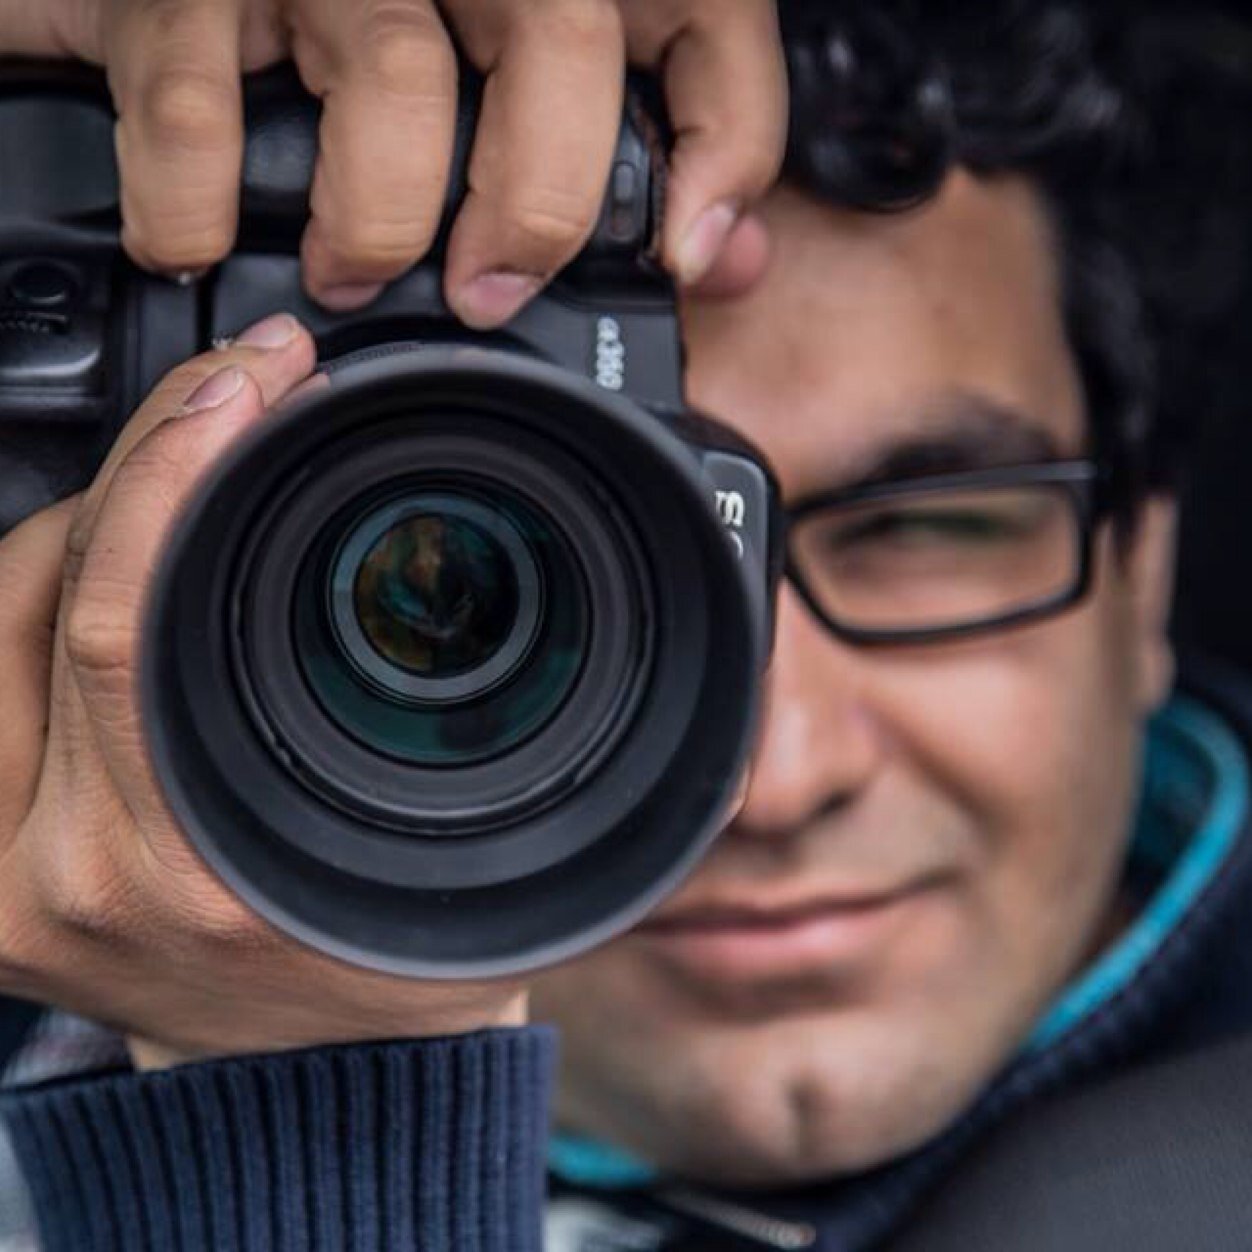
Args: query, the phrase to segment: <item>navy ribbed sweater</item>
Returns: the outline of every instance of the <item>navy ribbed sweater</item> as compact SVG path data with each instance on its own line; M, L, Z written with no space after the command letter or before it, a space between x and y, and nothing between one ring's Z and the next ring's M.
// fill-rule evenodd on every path
M548 1108L554 1049L551 1031L535 1027L436 1040L359 1045L191 1065L159 1073L73 1079L0 1095L0 1106L27 1177L47 1252L532 1252L540 1248ZM987 1130L1032 1101L1078 1084L1085 1077L1252 1028L1252 830L1245 824L1233 855L1150 962L1125 988L1054 1045L1016 1059L963 1117L921 1151L868 1173L762 1203L771 1214L814 1227L821 1250L877 1247ZM1252 694L1227 675L1200 687L1248 746L1252 743Z
M53 1084L6 1098L4 1111L49 1252L467 1252L539 1252L553 1043L551 1030L533 1027L434 1040L340 1047L197 1064L141 1075L129 1073Z

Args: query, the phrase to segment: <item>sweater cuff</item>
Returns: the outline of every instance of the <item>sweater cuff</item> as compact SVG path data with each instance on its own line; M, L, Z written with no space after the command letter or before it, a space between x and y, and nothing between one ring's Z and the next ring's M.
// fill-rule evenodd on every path
M549 1028L529 1027L430 1040L346 1046L207 1062L144 1074L119 1074L3 1093L0 1105L25 1174L46 1252L395 1252L461 1252L539 1252L554 1041Z

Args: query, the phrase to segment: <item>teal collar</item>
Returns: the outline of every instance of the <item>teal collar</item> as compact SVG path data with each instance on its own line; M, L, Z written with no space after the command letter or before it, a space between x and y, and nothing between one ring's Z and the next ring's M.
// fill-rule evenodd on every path
M569 1184L602 1189L626 1189L646 1186L658 1178L658 1172L651 1166L620 1150L598 1141L573 1135L558 1133L549 1142L548 1165L553 1174Z
M1147 898L1136 920L1121 937L1078 976L1050 1006L1026 1042L1026 1052L1037 1052L1053 1044L1127 987L1154 956L1220 870L1237 841L1249 808L1249 769L1243 749L1235 735L1213 711L1193 701L1178 696L1149 723L1143 786L1127 868L1127 880Z
M1150 961L1217 874L1236 843L1249 808L1249 768L1241 743L1213 711L1193 701L1178 696L1151 721L1147 732L1141 797L1127 864L1127 883L1146 903L1128 930L1065 988L1042 1017L1024 1045L1025 1054L1038 1053L1062 1038L1127 987ZM571 1184L605 1188L627 1188L647 1185L657 1177L652 1167L608 1145L570 1135L557 1135L550 1144L549 1163L554 1173Z

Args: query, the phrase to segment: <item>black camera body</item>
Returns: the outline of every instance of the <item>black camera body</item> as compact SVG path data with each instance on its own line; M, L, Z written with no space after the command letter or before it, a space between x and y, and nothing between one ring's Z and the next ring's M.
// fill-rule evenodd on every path
M731 431L686 409L674 293L652 261L664 169L655 117L632 94L596 234L575 263L499 333L473 334L454 321L441 296L440 246L362 312L332 315L303 296L296 253L315 150L317 108L287 69L258 76L246 88L247 135L239 248L207 278L183 286L140 273L120 253L111 112L97 77L27 64L0 72L0 531L88 482L134 406L169 367L280 308L295 313L313 332L332 387L265 421L218 465L176 526L150 599L141 673L147 742L169 805L206 861L264 916L317 947L363 965L420 976L467 977L511 972L571 955L635 922L690 869L724 821L750 750L781 549L776 490L763 460ZM467 79L453 168L463 171L477 88Z

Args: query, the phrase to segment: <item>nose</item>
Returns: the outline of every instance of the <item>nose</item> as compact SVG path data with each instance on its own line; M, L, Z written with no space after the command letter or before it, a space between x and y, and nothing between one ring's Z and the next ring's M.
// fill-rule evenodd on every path
M777 836L801 828L822 813L850 803L873 778L882 760L882 736L866 700L866 662L863 653L832 637L804 605L792 588L784 583L779 595L774 654L766 680L765 711L744 803L727 834L733 836Z

